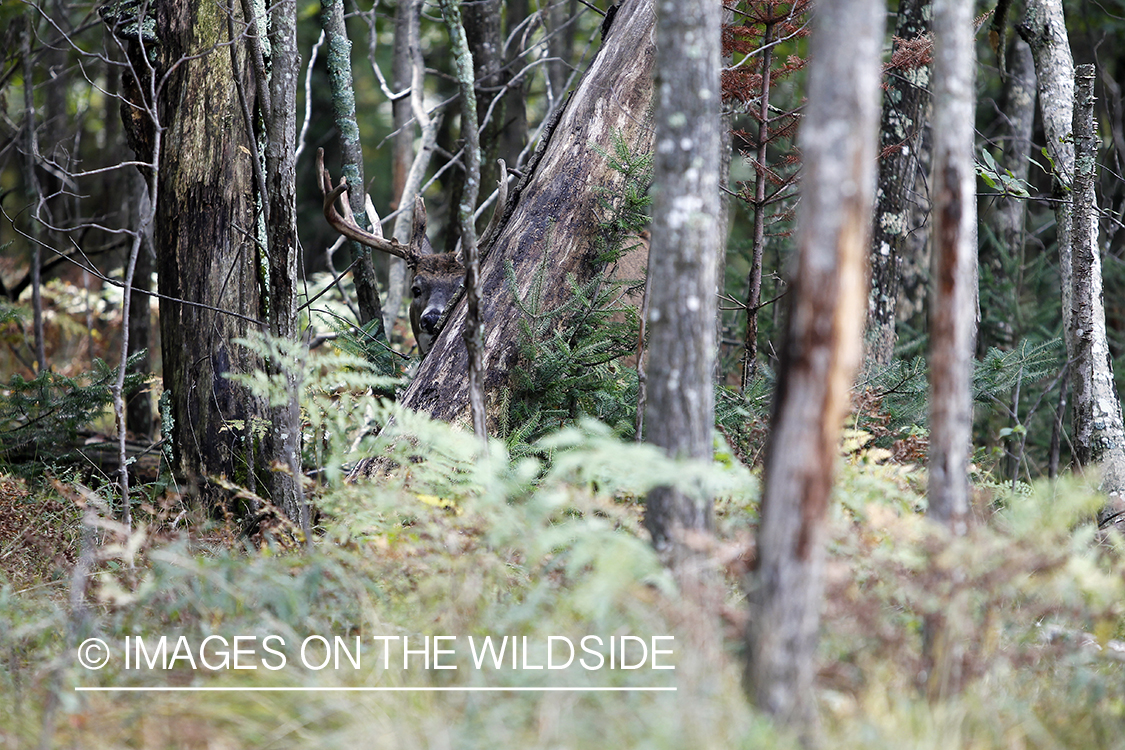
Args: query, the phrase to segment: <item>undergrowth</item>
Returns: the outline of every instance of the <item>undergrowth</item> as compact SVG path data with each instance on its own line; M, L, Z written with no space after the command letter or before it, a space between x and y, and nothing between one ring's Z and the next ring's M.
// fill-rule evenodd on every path
M758 481L724 446L714 464L670 462L652 447L621 441L608 426L590 420L541 438L535 456L513 457L495 440L486 459L472 436L366 396L343 403L328 385L329 372L311 368L305 386L323 395L305 404L320 432L332 433L348 423L332 414L367 410L385 429L359 443L360 453L385 455L387 469L378 481L350 486L332 472L310 489L321 512L314 552L302 555L271 536L250 540L182 531L158 519L129 533L106 517L91 491L60 483L42 496L86 505L88 533L98 538L89 587L76 600L72 577L47 587L5 574L0 587L0 741L7 748L43 745L86 747L355 747L377 738L380 747L797 747L748 706L740 685L742 578L752 561ZM948 540L922 516L924 473L915 465L897 462L864 431L852 430L845 440L831 526L819 685L823 742L825 747L1110 747L1121 744L1120 656L1125 588L1120 539L1098 539L1088 518L1100 499L1076 480L1000 499L978 493L974 523L966 539ZM651 549L640 522L639 498L653 485L669 483L716 496L717 539L711 553L722 573L723 610L702 615L682 595ZM530 665L545 664L550 636L578 642L585 636L673 636L672 670L513 669L509 662L475 668L467 638L527 638ZM935 611L956 617L963 647L964 689L932 703L925 698L921 623ZM254 692L243 688L673 687L677 692ZM314 635L341 640L362 662L320 669L299 665L299 643ZM168 670L123 667L124 638L144 638L150 647L166 636L168 657L186 643ZM193 668L186 655L209 637L211 663L232 652L236 635L248 639L253 670ZM419 650L426 636L451 636L443 662L458 669L426 669L420 652L402 669L402 637ZM92 636L105 640L117 657L97 672L77 665L74 647ZM78 693L74 688L155 686L232 688L222 693ZM289 659L282 669L266 668L265 637ZM349 441L338 435L324 444L340 451ZM327 654L316 641L309 650L314 663ZM727 623L716 648L714 627Z

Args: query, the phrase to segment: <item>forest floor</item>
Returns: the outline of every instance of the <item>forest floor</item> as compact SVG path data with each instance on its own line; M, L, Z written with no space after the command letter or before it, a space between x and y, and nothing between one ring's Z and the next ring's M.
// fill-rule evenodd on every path
M741 684L742 578L752 563L758 480L736 461L707 468L672 467L642 446L623 444L592 424L556 437L550 462L476 458L472 439L435 424L410 450L430 460L402 463L380 483L319 489L316 550L304 554L281 527L246 539L235 528L184 512L170 490L140 507L131 532L99 512L86 517L99 543L81 610L70 606L81 548L83 509L107 491L60 482L0 477L0 694L0 747L164 748L351 747L376 741L380 747L797 747L797 740L748 706ZM1076 481L1008 490L981 480L973 527L965 540L950 540L924 519L924 472L858 440L845 447L829 541L818 689L822 747L1125 747L1125 694L1121 691L1125 602L1121 539L1098 537L1088 519L1099 498ZM717 493L717 539L708 546L721 592L719 612L700 613L693 592L681 592L649 548L638 499L649 482L696 471ZM111 663L96 671L79 662L90 637L107 644ZM937 627L950 637L938 664L924 647L924 634ZM498 664L481 658L486 635L510 648ZM561 665L568 642L578 653L564 669ZM337 663L320 667L331 643Z

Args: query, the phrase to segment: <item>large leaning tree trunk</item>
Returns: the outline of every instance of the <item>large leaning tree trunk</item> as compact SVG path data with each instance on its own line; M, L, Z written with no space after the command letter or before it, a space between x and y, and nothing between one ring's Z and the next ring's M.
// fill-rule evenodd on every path
M1082 465L1101 467L1102 489L1110 498L1099 519L1102 523L1119 520L1125 507L1125 437L1119 400L1114 385L1106 335L1098 237L1096 199L1091 175L1089 185L1085 181L1096 165L1096 142L1093 121L1087 122L1086 115L1075 112L1075 70L1067 36L1061 0L1028 0L1025 19L1018 31L1031 48L1035 62L1040 108L1049 154L1056 170L1055 211L1059 252L1064 336L1073 387L1073 439L1076 460ZM1076 143L1085 148L1083 164L1076 165ZM1087 106L1093 91L1084 92L1077 103ZM1087 128L1090 133L1083 135L1074 128ZM1073 212L1081 210L1086 216L1075 218Z
M499 391L507 384L509 371L518 364L519 312L512 293L524 298L542 270L545 253L549 257L543 281L545 310L559 306L570 295L569 275L586 282L598 269L599 189L612 190L624 181L598 150L611 154L614 138L621 138L634 153L646 153L652 149L653 130L648 115L652 98L654 0L626 0L617 12L596 57L554 125L546 131L524 179L513 191L505 212L505 222L489 247L481 247L480 312L484 325L484 388L490 423L495 420ZM447 323L402 398L404 406L456 424L468 422L467 354L462 338L467 308L463 298L448 315ZM363 460L351 476L364 476L374 465ZM514 278L510 284L506 268L510 264Z
M673 458L711 459L714 426L714 392L713 375L716 353L717 267L723 241L719 184L721 162L722 124L720 109L720 28L722 7L712 0L682 0L662 5L657 24L657 46L653 217L649 277L649 357L647 373L646 441L661 447ZM711 497L690 497L671 487L657 487L647 495L645 523L658 550L669 551L674 562L685 532L710 531L712 524Z
M878 115L879 63L884 8L881 3L864 0L824 0L818 3L810 45L809 101L800 136L804 165L798 220L797 261L766 460L756 569L749 575L746 683L753 701L784 723L809 730L815 718L814 674L823 583L824 529L842 423L861 350L863 312L865 304L864 261L870 237Z
M880 156L870 258L871 282L867 308L866 357L883 366L892 360L897 340L896 325L900 269L899 259L910 227L916 180L930 95L931 64L926 61L925 41L930 29L931 13L930 0L904 0L899 4L895 32L895 42L882 107L880 131Z

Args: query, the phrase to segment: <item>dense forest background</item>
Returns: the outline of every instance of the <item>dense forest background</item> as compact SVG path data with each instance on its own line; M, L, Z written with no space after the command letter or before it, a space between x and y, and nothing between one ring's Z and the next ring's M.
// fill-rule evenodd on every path
M1119 518L1125 507L1125 439L1118 396L1125 381L1124 4L1041 0L965 6L940 0L777 2L523 0L229 3L207 0L5 3L0 9L0 649L0 743L12 747L339 747L380 737L386 746L822 746L1120 747L1125 585ZM668 635L675 669L584 669L472 668L468 636L520 637L523 665L555 657L549 637L639 637L653 653ZM279 669L199 668L202 640L270 636L293 646L314 635L357 641L363 667ZM432 279L417 256L424 235L434 252L459 254L443 327L422 358L410 303ZM452 636L457 672L415 667L391 670L389 639ZM163 667L121 664L131 638L164 638ZM396 243L401 258L341 235L329 212ZM110 666L94 671L82 659L91 638L109 644ZM112 690L175 687L142 696Z

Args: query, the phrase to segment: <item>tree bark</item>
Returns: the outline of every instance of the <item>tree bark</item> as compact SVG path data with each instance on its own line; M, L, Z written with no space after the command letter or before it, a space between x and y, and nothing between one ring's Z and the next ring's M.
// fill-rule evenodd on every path
M647 366L646 441L663 448L671 458L711 458L714 426L714 370L716 353L717 267L724 237L719 229L721 209L719 186L722 136L720 66L721 5L707 0L683 0L662 4L657 24L656 120L651 241L649 257L649 357ZM712 530L712 498L692 497L669 487L652 489L646 499L645 524L657 549L679 557L674 548L685 544L684 534Z
M226 375L251 372L262 363L234 341L259 328L255 321L261 308L252 145L245 128L230 126L240 108L237 89L240 84L252 102L255 90L249 75L233 69L227 46L227 8L197 0L169 0L157 6L157 29L161 42L162 70L168 71L159 105L159 120L165 132L158 173L159 192L154 237L158 258L164 385L171 398L171 423L163 426L173 434L175 473L191 486L198 486L206 503L214 505L222 495L206 481L219 475L238 482L253 481L255 458L253 422L268 417L261 403ZM232 428L232 420L239 420L243 429Z
M770 137L770 91L774 24L766 22L761 41L762 54L759 99L755 187L754 191L751 265L748 277L748 291L745 305L746 325L740 381L740 392L745 393L746 389L757 373L758 310L761 298L762 270L765 244L766 196L768 149Z
M1002 153L999 163L1018 180L1026 181L1029 173L1031 142L1036 100L1034 61L1029 46L1017 36L1005 57L1010 65L1005 80L1000 135ZM999 246L1018 262L1022 261L1026 233L1024 229L1027 213L1027 200L1013 195L1002 195L993 200L990 222ZM1014 317L1003 313L1015 309L1015 305L994 312L995 326L983 327L979 335L978 351L984 351L989 344L1009 348L1016 342L1017 334ZM981 269L988 269L993 280L1003 282L1007 279L1011 265L992 241L981 245Z
M804 167L802 197L798 210L797 260L766 461L756 570L749 577L746 682L753 701L784 723L810 734L815 721L814 675L822 584L824 528L842 419L849 403L849 392L861 352L865 283L864 260L870 239L878 116L879 62L884 8L882 4L857 0L823 0L817 6L810 46L809 97L800 137Z
M933 130L934 134L933 169L934 242L933 259L934 299L931 307L929 497L929 514L956 536L967 532L972 409L971 384L975 331L976 208L974 159L973 30L972 6L957 0L934 0L935 61ZM949 574L950 595L939 610L926 618L923 649L929 665L928 686L931 697L943 697L960 690L964 647L963 604L958 575Z
M398 97L392 102L393 121L396 134L392 141L392 194L395 200L391 205L392 210L413 205L413 196L406 194L407 179L413 160L414 129L411 123L412 111L411 95ZM412 90L413 68L413 58L410 45L412 24L417 25L416 5L413 0L398 0L395 11L391 83L395 94ZM399 314L406 289L406 264L404 258L390 257L388 263L388 279L386 303L383 311L385 330L389 338L393 332L394 323ZM409 242L409 237L394 233L394 237L401 242ZM376 33L372 24L372 36ZM403 224L409 226L409 220Z
M611 190L623 181L596 149L612 152L612 138L621 137L634 154L651 151L652 131L647 115L652 98L654 0L627 0L618 12L604 44L553 127L546 131L524 179L511 193L503 225L490 247L482 248L481 279L481 317L488 329L484 349L485 394L490 423L494 419L498 393L508 384L508 372L519 363L518 338L520 314L513 302L512 289L523 298L541 269L544 252L549 255L543 303L548 310L569 297L568 275L573 275L581 284L597 270L598 206L595 186ZM449 314L447 323L401 401L407 407L456 424L468 422L467 358L462 336L467 308L463 298ZM361 477L374 466L363 460L352 474ZM508 282L506 268L510 264L514 274L514 284Z
M1119 398L1115 386L1107 337L1098 235L1096 186L1098 135L1094 119L1094 65L1078 65L1075 74L1075 96L1072 131L1075 145L1075 170L1072 185L1072 295L1073 311L1067 341L1074 368L1074 436L1075 458L1082 466L1101 466L1101 487L1110 497L1098 520L1104 523L1121 518L1125 508L1125 435Z
M1071 369L1075 457L1081 465L1102 464L1102 490L1110 497L1098 520L1103 523L1119 520L1125 507L1125 444L1121 437L1122 419L1105 338L1105 326L1097 232L1096 203L1091 174L1076 175L1075 140L1087 151L1082 172L1088 173L1096 167L1096 143L1073 129L1094 126L1075 110L1075 72L1066 31L1061 0L1028 0L1025 18L1018 31L1031 48L1035 62L1040 110L1049 153L1055 170L1055 211L1059 252L1064 337ZM1089 209L1089 217L1074 221L1073 211ZM1084 105L1092 95L1091 91L1078 102Z
M969 500L968 462L971 445L971 380L975 330L976 205L974 164L972 8L956 0L935 0L934 158L933 174L934 194L934 299L931 315L931 345L930 368L931 402L929 467L929 512L934 518L948 525L955 534L964 534Z
M269 21L270 58L269 111L263 113L266 143L265 156L267 196L261 196L263 205L268 205L266 232L269 276L266 290L269 333L277 339L296 340L298 333L296 303L298 279L296 205L296 98L299 67L296 27L296 0L281 0L271 5ZM267 496L290 519L299 523L310 545L309 514L300 484L300 409L296 369L297 363L271 362L267 364L270 376L286 380L289 397L286 402L269 405L269 428L263 440L261 463L264 467L283 466L285 470L269 469L265 472Z
M326 61L331 86L336 126L338 130L341 152L341 174L353 188L347 192L349 204L359 226L366 231L372 230L366 214L362 147L355 111L355 99L351 68L351 44L345 25L342 0L322 0L321 23L326 34L327 48ZM371 333L375 338L385 340L382 311L377 283L369 249L357 242L349 242L354 257L358 259L355 265L354 278L361 326L375 323L375 328Z
M899 261L903 242L910 226L911 206L915 201L914 190L930 94L931 65L908 57L901 65L895 66L892 52L892 65L882 106L879 147L882 155L879 165L870 259L871 284L867 306L866 357L878 364L888 364L893 357L896 344L896 309L899 290ZM903 0L899 6L895 31L895 52L902 54L908 46L922 41L930 31L930 0Z
M464 144L464 171L457 212L458 223L462 242L462 257L466 271L464 279L466 315L463 338L467 351L469 402L474 432L487 451L488 438L482 382L484 332L479 312L480 304L479 282L480 270L477 236L473 218L481 181L481 158L476 95L474 81L476 72L460 11L460 0L441 0L440 5L448 31L461 101L461 139Z

